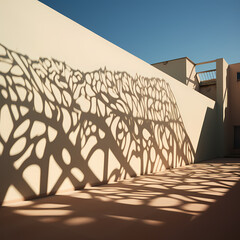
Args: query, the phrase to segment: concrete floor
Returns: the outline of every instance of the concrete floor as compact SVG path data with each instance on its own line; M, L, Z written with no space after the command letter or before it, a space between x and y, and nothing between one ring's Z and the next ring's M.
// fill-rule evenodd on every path
M240 239L240 159L218 159L172 170L168 170L157 174L144 176L121 182L58 195L14 204L0 208L0 240L23 239L76 239L80 240L101 239L107 240L120 239L164 239L222 239L227 240Z

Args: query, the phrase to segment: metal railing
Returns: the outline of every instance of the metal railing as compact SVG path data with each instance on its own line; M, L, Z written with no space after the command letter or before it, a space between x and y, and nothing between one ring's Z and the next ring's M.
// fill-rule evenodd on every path
M196 75L196 76L200 82L214 80L216 80L216 69L210 69L212 70L201 71L197 72ZM201 65L212 63L216 62L216 60L210 60L212 61L201 62L196 64L196 66Z
M200 81L203 81L216 80L216 69L212 69L212 70L203 71L199 72L196 73Z

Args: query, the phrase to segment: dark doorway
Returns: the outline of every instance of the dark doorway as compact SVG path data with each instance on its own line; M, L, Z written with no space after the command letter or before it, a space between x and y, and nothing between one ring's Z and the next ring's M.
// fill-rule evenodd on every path
M240 149L240 126L234 126L234 149Z

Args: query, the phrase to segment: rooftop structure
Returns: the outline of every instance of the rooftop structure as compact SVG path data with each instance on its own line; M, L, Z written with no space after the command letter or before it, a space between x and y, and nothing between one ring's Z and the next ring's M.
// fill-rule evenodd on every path
M222 118L222 124L220 124L218 131L223 133L221 134L223 141L223 155L226 156L240 155L240 113L239 109L240 95L240 63L232 64L229 65L224 59L218 59L199 63L195 63L187 57L182 58L151 64L156 68L168 74L198 92L216 101L219 117ZM203 71L197 71L197 67L201 65L207 65L215 62L216 68Z

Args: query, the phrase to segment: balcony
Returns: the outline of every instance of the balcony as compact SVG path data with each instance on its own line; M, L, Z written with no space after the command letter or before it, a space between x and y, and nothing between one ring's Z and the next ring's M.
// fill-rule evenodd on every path
M216 83L216 69L217 68L213 69L201 71L196 72L196 76L199 81L201 87L202 86L211 85L215 85ZM212 61L203 62L199 63L196 64L196 66L209 64L212 63L216 63L216 60L212 60Z

